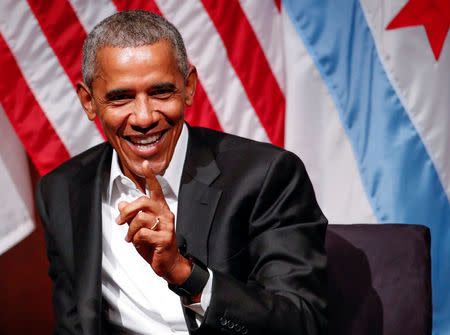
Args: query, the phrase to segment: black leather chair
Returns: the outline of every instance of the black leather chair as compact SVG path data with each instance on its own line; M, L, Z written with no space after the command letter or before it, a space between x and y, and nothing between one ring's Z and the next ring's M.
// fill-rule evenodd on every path
M430 235L428 228L424 226L400 224L355 224L351 225L329 225L326 240L326 247L328 255L329 334L336 335L426 335L431 334L432 322Z

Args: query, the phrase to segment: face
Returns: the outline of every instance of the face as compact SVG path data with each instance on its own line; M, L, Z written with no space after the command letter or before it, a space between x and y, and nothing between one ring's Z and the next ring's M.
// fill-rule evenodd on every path
M130 178L139 186L143 181L143 162L148 161L153 174L163 174L170 162L184 122L184 109L185 105L191 106L195 90L197 75L194 67L190 68L186 80L179 70L173 52L172 46L167 41L161 41L151 45L127 48L111 47L105 47L100 49L97 54L96 70L91 93L84 83L78 83L77 90L81 102L90 120L100 119L105 135L118 154L124 174Z

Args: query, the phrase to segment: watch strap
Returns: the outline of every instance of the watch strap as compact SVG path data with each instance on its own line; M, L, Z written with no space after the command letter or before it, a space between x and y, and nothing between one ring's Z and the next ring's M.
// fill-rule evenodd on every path
M189 255L184 256L189 259L192 267L191 272L187 279L180 285L169 284L169 289L176 293L178 295L182 297L191 297L196 295L200 293L203 289L207 282L209 278L209 272L206 266L196 259Z

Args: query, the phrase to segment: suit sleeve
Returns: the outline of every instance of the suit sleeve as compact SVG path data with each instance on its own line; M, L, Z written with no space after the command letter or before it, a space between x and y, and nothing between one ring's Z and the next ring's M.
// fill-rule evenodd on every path
M276 334L317 335L326 333L326 259L324 244L327 221L317 204L312 186L303 164L293 153L281 152L270 165L253 209L249 225L250 274L246 283L239 281L224 273L214 271L214 276L211 300L202 325L198 330L201 334L201 328L214 328L225 334Z
M51 224L47 211L46 202L44 196L44 186L45 182L42 178L37 185L36 198L37 207L45 233L45 237L47 249L47 256L49 260L49 274L53 283L53 304L55 320L54 334L81 334L81 331L73 288L73 283L59 253L55 237L51 233L49 228Z

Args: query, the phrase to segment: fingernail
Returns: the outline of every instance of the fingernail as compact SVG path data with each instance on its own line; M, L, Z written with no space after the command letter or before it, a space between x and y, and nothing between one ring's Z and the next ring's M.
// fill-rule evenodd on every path
M130 240L127 234L125 237L125 241L128 242L130 242Z
M115 222L118 224L120 224L121 220L120 218L120 214L117 218L116 216Z

